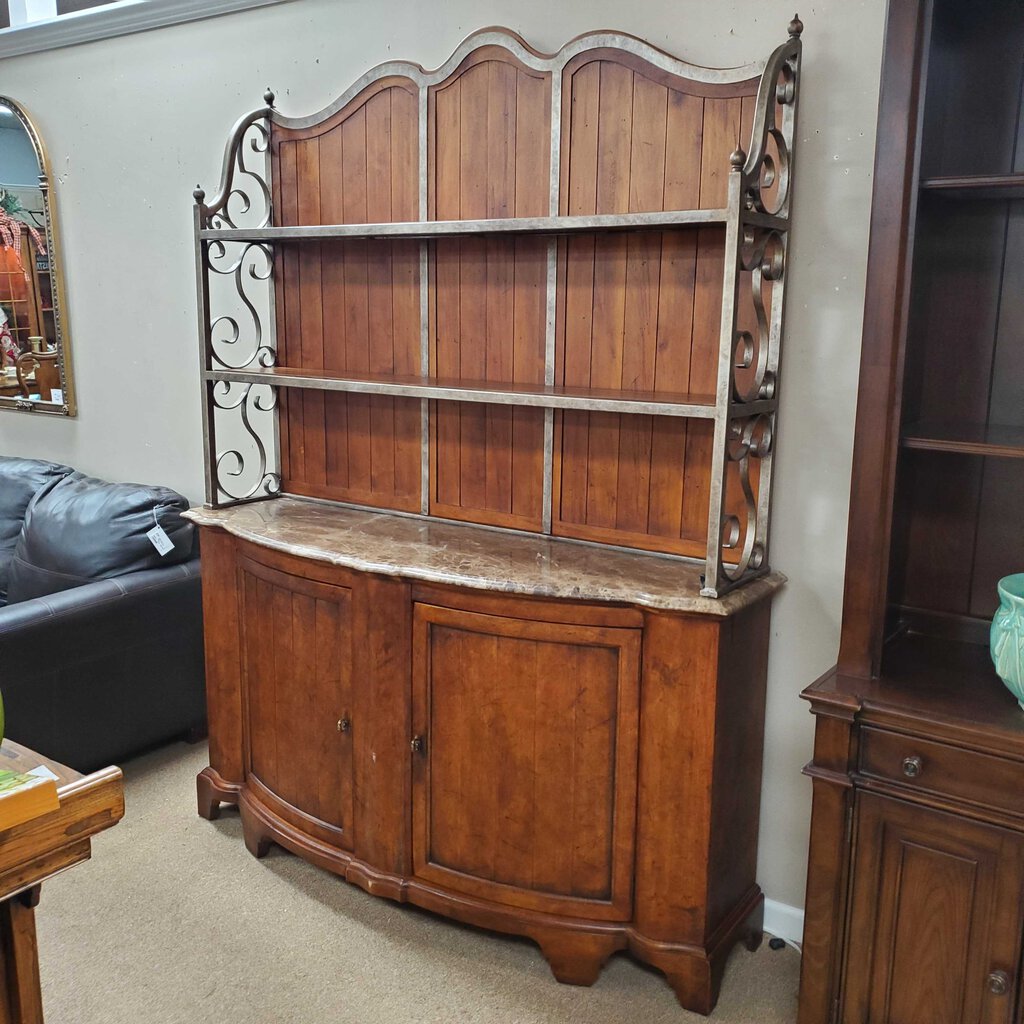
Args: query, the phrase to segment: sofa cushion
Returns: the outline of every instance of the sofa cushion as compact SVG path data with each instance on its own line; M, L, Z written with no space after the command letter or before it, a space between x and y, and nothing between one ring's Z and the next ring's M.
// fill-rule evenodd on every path
M110 483L75 472L37 494L27 508L24 525L13 555L9 574L8 599L11 604L77 587L85 583L181 562L193 555L194 527L180 515L189 506L185 498L170 489L129 483ZM157 524L161 527L173 547L161 556L147 535Z
M6 604L9 567L15 546L20 535L28 505L36 493L73 472L70 467L44 461L25 458L0 456L0 605Z

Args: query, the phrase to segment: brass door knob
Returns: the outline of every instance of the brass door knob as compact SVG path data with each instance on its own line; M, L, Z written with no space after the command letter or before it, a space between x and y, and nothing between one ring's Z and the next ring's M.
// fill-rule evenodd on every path
M1008 993L1010 985L1009 975L1003 970L991 971L986 980L987 988L990 993L997 996L1002 996Z
M923 772L923 763L919 756L914 755L905 757L902 761L902 770L904 775L909 778L916 778Z
M343 717L337 721L337 730L342 733L347 733L351 728L351 723L348 717Z

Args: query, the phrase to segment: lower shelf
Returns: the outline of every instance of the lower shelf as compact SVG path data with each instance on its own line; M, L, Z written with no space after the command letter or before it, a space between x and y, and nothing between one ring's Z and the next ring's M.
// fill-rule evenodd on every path
M505 383L413 375L346 373L328 370L311 371L286 367L274 367L260 370L211 370L203 372L205 379L212 381L267 384L277 387L487 404L691 418L713 419L717 413L714 395L576 387L557 385ZM745 415L756 415L774 408L774 402L766 400L749 403L742 408Z

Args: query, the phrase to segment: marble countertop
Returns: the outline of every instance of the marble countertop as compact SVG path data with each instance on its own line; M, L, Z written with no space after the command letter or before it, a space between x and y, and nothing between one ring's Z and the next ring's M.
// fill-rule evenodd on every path
M650 553L615 550L550 537L515 534L471 525L460 525L350 508L293 497L283 497L218 509L195 507L184 515L201 526L218 527L239 538L275 550L360 571L491 591L537 597L634 604L648 608L727 616L774 593L786 580L778 571L754 580L717 599L700 596L701 565Z

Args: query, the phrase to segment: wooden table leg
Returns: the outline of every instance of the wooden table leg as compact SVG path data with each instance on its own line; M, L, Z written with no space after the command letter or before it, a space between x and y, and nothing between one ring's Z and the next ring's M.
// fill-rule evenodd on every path
M43 1016L34 910L39 901L40 886L35 887L0 903L0 948L3 958L3 969L0 973L0 1024L43 1024Z

